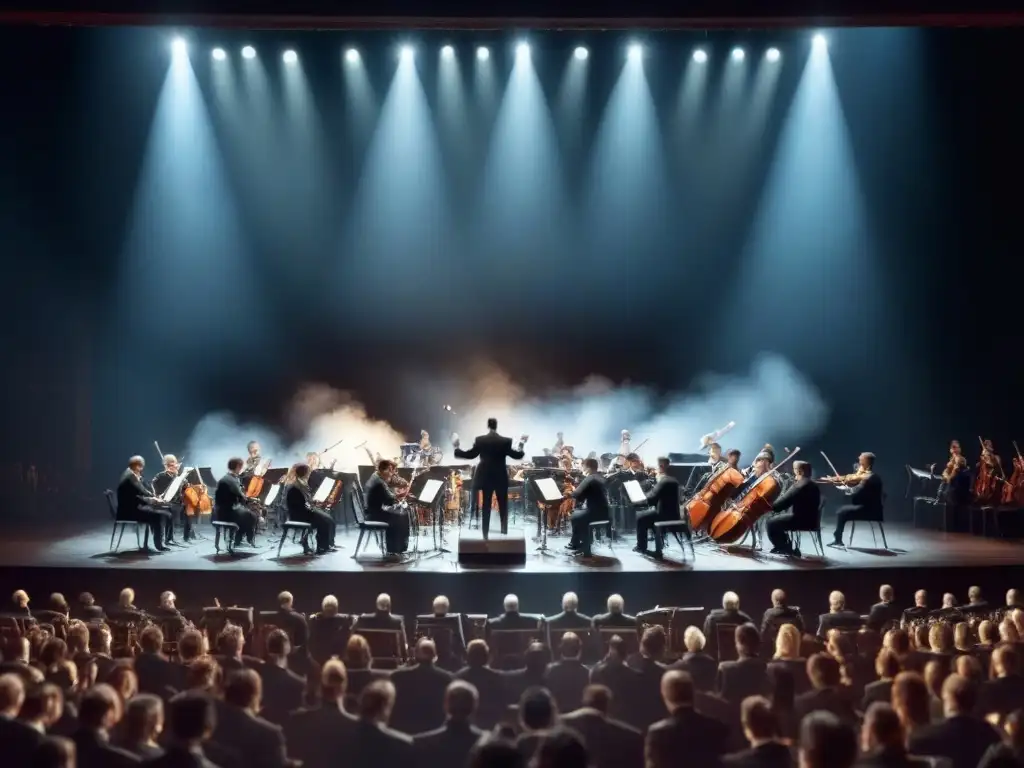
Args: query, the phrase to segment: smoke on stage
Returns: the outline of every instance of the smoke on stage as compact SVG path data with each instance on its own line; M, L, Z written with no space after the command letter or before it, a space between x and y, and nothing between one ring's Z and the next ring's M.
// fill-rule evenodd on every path
M531 435L526 454L535 455L554 444L558 431L577 454L617 452L621 430L629 429L634 447L644 442L641 454L650 464L656 455L697 452L701 437L734 421L737 426L721 439L724 448L737 448L749 456L766 442L789 446L819 436L826 424L830 410L816 387L785 358L768 354L756 358L745 375L704 374L685 392L662 398L644 386L616 385L595 375L575 387L532 393L517 384L513 376L489 361L472 362L463 378L424 385L424 377L418 377L417 403L431 403L430 411L422 415L423 427L431 432L433 444L443 449L445 462L452 458L449 434L459 432L465 446L484 430L488 417L498 418L500 431L507 436ZM350 470L369 461L362 445L386 457L398 456L400 443L418 441L418 433L405 436L385 421L372 419L361 404L350 395L324 385L309 385L300 390L288 410L290 434L302 436L291 442L264 425L238 422L229 412L207 415L193 431L185 454L187 463L222 468L230 457L240 455L249 439L260 440L263 457L272 458L275 466L284 466L303 459L307 451L321 451L341 439L345 442L322 455L324 463Z

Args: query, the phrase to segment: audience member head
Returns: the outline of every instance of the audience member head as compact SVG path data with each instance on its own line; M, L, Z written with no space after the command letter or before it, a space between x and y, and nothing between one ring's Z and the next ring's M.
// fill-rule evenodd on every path
M1021 598L1020 591L1015 588L1010 588L1006 594L1006 605L1009 607L1017 607L1021 606Z
M466 661L468 666L472 668L479 668L484 667L488 664L489 658L489 648L486 642L481 639L474 639L467 645L466 652Z
M734 640L738 655L742 658L753 658L757 656L760 644L760 634L754 624L750 623L746 623L736 627L734 634Z
M956 650L966 653L970 651L972 647L970 627L966 621L961 621L954 626L953 637L953 644Z
M179 637L177 649L179 659L182 663L187 664L202 656L205 652L205 638L202 633L196 630L187 630Z
M18 589L12 594L12 601L16 608L23 610L28 607L30 600L26 591Z
M806 715L800 725L799 748L799 768L850 768L854 763L858 754L856 737L852 729L843 723L832 713L823 711L816 711Z
M126 588L122 589L119 596L118 606L123 609L130 609L134 607L135 593L133 589L127 586Z
M993 653L991 659L991 667L992 677L999 678L1018 674L1019 670L1019 656L1015 647L1010 645L1003 645L996 648Z
M987 645L993 645L997 643L999 639L998 634L998 627L993 621L985 619L978 624L978 634L980 644Z
M975 687L966 679L957 674L947 676L942 686L941 695L944 714L948 719L959 715L969 715L974 711L977 698Z
M63 713L64 696L58 686L50 683L44 683L30 686L25 690L24 699L20 709L19 718L27 722L40 724L45 730L60 720ZM0 714L5 714L1 709Z
M957 674L973 683L977 684L982 682L986 679L986 675L979 660L974 656L967 654L962 654L957 656L954 666L954 670Z
M498 736L486 736L472 748L469 757L469 768L525 768L526 762L523 755L512 741Z
M916 590L914 597L915 607L922 608L927 607L927 594L926 590Z
M936 622L929 627L928 636L928 644L931 651L937 653L947 654L953 650L953 633L948 624L944 622Z
M875 672L880 679L887 680L893 680L899 674L901 667L900 660L895 652L887 648L883 648L875 658Z
M808 658L806 670L809 679L815 689L838 687L841 683L841 670L839 662L827 653L817 653Z
M607 600L607 612L614 615L624 614L624 600L620 594L612 594Z
M450 611L450 601L445 595L439 595L432 601L432 611L435 616L444 616Z
M521 727L526 731L546 730L554 726L557 720L558 714L555 702L550 692L546 688L534 686L527 689L522 695L519 701L519 718Z
M47 670L67 658L68 650L65 641L59 638L51 637L45 641L40 649L38 657L39 664Z
M222 681L222 671L220 666L212 657L202 656L193 661L186 667L185 678L185 685L187 689L205 692L214 695L218 694Z
M213 700L205 694L195 691L187 691L171 699L168 705L169 730L175 741L182 745L189 746L199 745L211 736L216 726L216 710Z
M775 588L771 594L771 600L772 606L778 608L785 607L787 598L786 593L781 589Z
M281 629L275 629L267 636L266 643L266 653L271 660L282 662L286 660L291 651L291 642L286 632Z
M339 605L337 597L329 594L324 597L321 604L321 614L325 616L334 616L338 614L339 610Z
M155 742L163 730L164 724L164 709L162 700L158 697L150 694L139 694L128 702L125 708L123 723L125 740L131 745Z
M891 752L902 752L904 748L904 733L903 726L897 713L890 704L883 702L874 702L869 707L865 715L861 733L861 749L866 752L880 751Z
M218 637L217 646L218 651L222 654L229 657L241 657L244 647L244 633L241 627L229 623L224 628Z
M999 632L1000 638L1003 642L1012 643L1016 643L1020 642L1020 634L1016 625L1010 617L1005 617L999 626Z
M68 648L69 655L74 656L87 653L89 649L89 629L87 625L79 622L73 624L69 627L66 640Z
M640 643L640 650L642 655L647 658L658 662L662 657L664 653L666 642L666 636L664 628L658 625L645 628Z
M698 653L704 650L706 643L706 638L702 630L695 626L691 625L686 628L683 638L686 651L692 653Z
M526 670L534 676L539 676L543 674L548 664L550 655L548 649L543 643L537 642L532 642L528 647L524 655L525 666Z
M347 689L347 671L344 664L335 657L325 662L320 672L321 692L321 701L336 703L343 699Z
M740 599L737 593L729 591L724 593L722 599L722 606L725 611L738 611L740 606Z
M749 696L742 701L741 708L741 721L743 730L747 739L752 745L772 739L777 734L779 725L776 715L767 699L760 696Z
M978 586L970 586L968 592L968 600L970 604L977 604L983 602L983 597L981 588Z
M433 640L427 637L420 637L415 646L414 653L415 660L419 664L433 664L437 658L437 653L436 646Z
M902 629L894 629L887 631L883 640L883 647L892 650L897 656L901 658L910 652L910 638L907 632Z
M255 713L259 711L262 694L262 682L258 674L252 669L233 670L227 677L224 687L224 699L227 703Z
M22 679L13 673L8 673L0 676L0 715L13 719L17 717L25 699L25 688Z
M78 717L80 727L85 730L96 731L108 731L121 720L122 704L117 692L108 684L98 684L85 693L80 701Z
M919 674L912 672L900 672L894 680L891 692L891 704L899 716L905 731L910 732L916 727L927 725L930 721L930 695L925 681Z
M289 611L292 610L294 601L293 595L288 591L283 591L278 594L277 599L279 606L281 610Z
M506 613L515 613L519 611L519 600L517 596L513 594L507 594L503 601L503 608Z
M57 736L48 736L41 741L32 754L29 768L75 768L76 762L76 750L74 742L69 739Z
M931 660L926 663L924 671L924 677L926 685L932 695L937 699L941 699L943 684L949 673L947 664L943 661L935 660Z
M392 609L392 601L390 596L386 593L382 593L377 596L375 603L376 610L379 612L390 613Z
M152 625L145 628L140 635L139 639L140 645L144 653L159 654L162 652L164 641L164 634L159 626Z
M477 709L479 697L476 687L466 681L455 680L446 687L444 704L446 714L449 720L460 722L470 722Z
M118 661L107 674L106 681L110 688L116 692L122 704L134 697L138 692L138 678L133 668L126 662Z
M612 661L625 662L627 653L625 642L623 638L617 634L611 636L608 642L607 649L606 660Z
M611 689L604 685L590 684L584 690L582 696L582 706L596 710L606 716L609 714L611 704L613 696Z
M662 675L660 687L663 701L668 711L673 713L676 709L693 707L695 695L694 683L690 674L682 670L669 670Z
M885 584L879 588L879 597L881 602L886 603L890 603L894 601L895 597L894 589L891 585Z
M344 654L344 663L348 669L368 669L372 660L372 656L368 641L361 635L351 635L347 642Z
M929 636L929 626L922 624L913 627L911 635L912 644L915 650L926 651L930 649Z
M590 762L588 752L581 737L574 731L569 728L559 726L554 728L543 736L535 754L532 764L533 768L587 768Z
M582 643L578 635L573 632L565 632L562 636L559 647L560 655L563 659L579 659L582 649Z
M89 626L89 648L92 653L110 656L112 636L108 627L104 624L98 625L94 624Z
M837 612L845 609L845 597L843 593L837 590L831 592L829 596L829 607L831 612Z
M578 611L578 604L579 606L578 596L573 592L566 592L562 598L562 608L564 612L574 613Z

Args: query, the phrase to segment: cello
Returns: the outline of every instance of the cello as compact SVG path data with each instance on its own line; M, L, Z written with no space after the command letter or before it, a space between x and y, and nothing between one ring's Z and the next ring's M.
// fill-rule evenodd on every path
M1013 445L1016 456L1013 459L1013 470L1008 483L1004 484L1001 495L1001 503L1008 506L1015 504L1020 504L1024 497L1024 460L1015 441L1014 440Z
M725 463L719 470L714 471L702 490L693 496L683 507L688 515L694 534L699 531L721 511L723 505L732 498L738 488L742 485L744 477L741 471Z
M721 544L733 544L743 539L755 526L760 518L772 510L772 505L783 492L784 481L778 470L800 452L798 446L778 465L759 477L751 486L728 507L724 509L715 516L711 523L709 532L714 541Z
M212 502L209 496L208 490L201 476L199 466L186 471L181 474L185 475L180 493L186 516L193 517L200 515L210 515L212 511ZM162 459L163 453L157 441L153 442ZM195 473L196 483L191 483L188 476L193 472Z

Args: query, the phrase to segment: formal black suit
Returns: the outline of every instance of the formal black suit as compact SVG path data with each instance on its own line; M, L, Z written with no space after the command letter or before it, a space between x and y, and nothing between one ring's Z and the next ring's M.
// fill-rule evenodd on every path
M645 493L646 500L654 507L637 514L636 523L637 549L643 551L647 549L648 534L656 522L681 520L679 501L679 481L671 475L661 475L653 488ZM661 536L655 535L655 551L659 553L663 550L663 540ZM687 527L685 533L689 537L690 533Z
M876 680L865 685L861 705L861 711L866 712L872 703L878 702L887 703L891 703L891 694L893 683L893 679Z
M867 627L875 631L881 631L887 624L891 624L895 626L899 625L903 611L897 607L895 603L880 602L871 606L866 624Z
M749 657L731 661L724 661L719 664L717 688L719 695L726 700L738 706L748 696L764 695L768 693L770 687L765 662L761 659L754 657Z
M156 499L149 489L134 472L127 468L122 475L117 488L117 519L148 524L152 533L154 546L158 549L162 548L163 533L171 512L156 509L150 504Z
M470 752L477 742L484 736L484 732L468 722L449 720L443 725L433 730L415 735L413 742L417 764L425 768L435 768L439 766L467 766Z
M3 752L3 761L5 765L14 766L26 766L31 764L31 760L36 750L45 738L44 734L24 722L0 716L0 742Z
M409 536L409 511L400 505L398 500L387 483L378 473L374 473L364 487L364 494L366 505L365 514L367 520L386 523L388 527L385 537L386 548L391 555L407 551Z
M983 681L978 689L977 710L979 715L986 716L992 713L998 713L1005 716L1017 709L1024 709L1024 677L1015 674Z
M717 629L720 624L739 625L753 622L750 616L741 610L723 609L712 609L705 620L703 630L706 640L706 652L715 658L719 658L718 639Z
M913 756L909 754L903 748L895 749L876 750L860 755L853 768L930 768L931 762L927 759Z
M228 766L219 766L208 759L202 749L192 750L176 745L171 745L161 755L147 759L144 763L150 768L228 768Z
M158 653L142 652L134 659L134 667L138 680L138 687L140 692L156 695L167 701L177 692L184 689L184 667L168 660Z
M829 687L811 690L796 697L794 703L795 712L799 720L811 712L820 710L831 712L843 722L852 726L856 726L858 719L850 698L849 690L846 686L835 688Z
M729 732L726 725L691 708L677 708L669 717L651 725L647 733L645 743L645 760L647 768L672 768L683 764L697 766L716 766L727 749Z
M497 498L502 534L507 534L508 502L508 485L509 481L506 458L521 460L525 455L521 448L513 448L512 439L500 435L495 431L491 431L487 434L477 437L469 450L454 449L455 458L466 460L480 459L473 476L473 504L478 503L478 493L482 494L481 507L481 529L484 537L488 536L492 494Z
M865 521L883 521L883 483L877 473L872 472L855 487L850 497L850 504L840 507L837 511L837 520L834 535L835 541L841 544L843 532L847 522L860 520Z
M264 663L258 670L262 679L263 691L261 717L272 723L284 725L290 714L302 707L305 691L305 680L287 668L271 663Z
M942 722L925 726L912 732L908 738L908 748L912 754L925 756L944 757L951 761L952 768L976 768L989 747L1000 742L1000 736L994 728L982 719L967 715L959 715L948 718Z
M820 615L817 636L823 638L827 637L828 631L832 629L851 630L858 630L862 625L863 621L858 613L854 611L844 609L837 612L831 612Z
M467 666L457 672L456 678L472 684L477 690L479 698L475 721L480 727L488 730L494 727L500 719L511 702L508 693L508 685L505 675L489 666L475 667Z
M725 756L721 764L727 768L790 768L796 764L792 752L789 747L778 741L769 741L758 746Z
M637 720L635 710L632 705L639 689L641 677L640 673L619 660L604 660L595 665L591 671L590 680L591 684L604 685L612 691L612 700L609 712L610 716L637 726Z
M567 659L563 658L548 665L544 678L545 685L554 696L560 712L569 712L582 706L582 695L590 680L590 670L578 659Z
M582 735L594 768L638 768L643 765L644 743L643 735L639 730L623 722L607 717L596 709L585 707L562 715L562 724Z
M716 687L716 682L718 675L718 662L711 656L703 652L686 652L679 660L669 665L669 669L683 670L689 673L697 690L707 692L713 692Z
M296 482L288 486L285 496L288 518L293 521L311 524L316 532L318 553L324 553L334 546L334 541L336 524L330 515L311 506L311 493L308 483Z
M390 677L396 691L395 705L390 720L391 727L402 732L412 735L425 732L440 727L445 719L444 705L445 693L448 686L454 679L453 674L430 663L421 662L413 666L396 669Z
M590 523L609 519L609 508L607 490L604 477L596 474L588 474L575 489L572 494L578 505L571 517L572 537L569 545L580 549L586 557L590 554L592 545ZM583 506L579 506L579 502L583 502Z
M795 551L787 533L792 530L807 530L817 527L821 496L820 487L807 478L800 478L771 506L776 514L766 523L766 534L774 549L789 553Z
M98 731L87 729L79 729L72 737L76 751L76 768L123 768L140 764L140 759L132 753L110 745L108 739Z
M254 544L257 521L257 515L247 505L247 501L238 476L229 472L219 480L215 490L214 501L214 515L218 521L238 524L238 530L235 537L235 544L239 544L244 536L250 544Z
M184 529L183 537L187 542L191 537L191 518L184 514L185 510L180 498L181 485L175 497L169 501L169 510L171 514L166 520L166 541L174 541L174 527L179 520L183 521ZM151 483L154 495L161 498L178 476L164 470L153 476Z
M320 706L296 711L288 717L284 729L290 757L301 761L303 768L333 768L338 764L340 743L351 736L356 727L357 719L345 712L337 702L324 702Z
M213 737L214 741L238 752L241 764L248 768L283 768L286 763L286 751L283 731L280 726L271 723L261 717L254 716L240 707L220 702L217 709L217 722Z
M335 754L335 766L339 765L339 756L347 768L386 768L412 766L416 756L412 737L382 725L368 721L360 720L353 731L345 738L341 747Z

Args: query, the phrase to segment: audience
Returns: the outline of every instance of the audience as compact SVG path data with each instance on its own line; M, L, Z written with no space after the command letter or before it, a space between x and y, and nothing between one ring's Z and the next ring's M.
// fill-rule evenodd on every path
M683 640L686 651L682 657L669 668L682 669L690 674L697 690L707 692L714 691L718 673L718 664L716 660L705 652L706 638L703 632L695 626L690 626L684 631Z
M883 702L873 702L867 710L861 731L861 748L864 754L856 763L859 768L925 768L929 764L925 761L909 756L905 747L905 740L902 723L898 715L891 705Z
M413 665L395 670L390 676L395 692L395 701L390 723L393 728L408 734L422 733L440 727L444 721L444 707L447 689L455 677L451 673L436 666L437 655L434 641L428 638L420 638L415 647Z
M718 693L726 700L738 706L748 696L757 696L767 693L768 681L765 662L758 656L760 637L756 627L749 623L736 627L734 635L738 660L720 662L718 673Z
M779 724L770 702L765 698L758 696L751 696L743 701L741 709L741 724L744 735L750 745L749 749L725 757L724 765L733 768L788 768L794 764L790 749L779 737Z
M661 696L670 716L651 725L647 732L645 743L645 757L647 768L670 768L680 765L684 759L690 764L697 766L715 765L726 751L728 740L728 726L697 711L695 707L695 690L692 679L688 673L680 670L668 670L661 679Z
M856 737L852 729L833 714L825 711L814 711L804 718L801 723L799 743L799 768L849 768L854 765L858 755Z
M718 625L730 625L753 624L752 619L745 613L740 610L740 598L735 592L729 591L722 596L722 609L713 609L706 618L703 631L708 643L708 653L715 658L720 658L720 650L718 646Z
M560 659L548 665L544 677L544 684L552 693L560 710L567 713L582 706L582 692L589 682L590 670L581 662L582 642L574 632L567 632L562 635L559 646Z
M964 679L957 675L950 675L942 685L942 703L945 720L920 728L909 736L908 743L911 753L946 758L951 762L952 768L976 768L985 752L993 745L999 743L999 735L992 726L974 714L976 699L974 688Z
M444 694L444 713L446 717L444 724L435 729L420 733L413 738L417 762L426 768L430 766L466 766L468 756L473 747L483 737L483 732L472 723L478 704L478 692L472 685L462 680L456 680L449 683Z
M640 730L609 716L613 695L609 688L601 685L589 685L584 689L581 708L563 715L561 722L581 735L590 752L595 768L619 768L625 766L640 766L643 761L643 737Z

